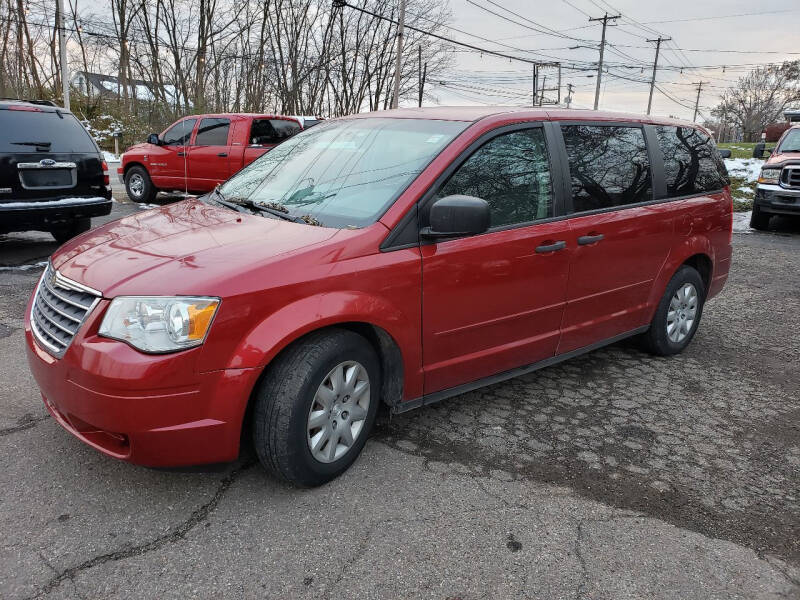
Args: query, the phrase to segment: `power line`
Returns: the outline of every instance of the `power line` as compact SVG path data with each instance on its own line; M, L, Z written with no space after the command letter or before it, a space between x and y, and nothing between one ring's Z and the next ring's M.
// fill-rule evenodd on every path
M598 21L602 21L602 33L598 66L595 97L594 104L594 110L598 109L601 85L604 51L606 41L606 30L608 21L619 19L621 15L610 16L606 12L602 18L590 18L589 22Z

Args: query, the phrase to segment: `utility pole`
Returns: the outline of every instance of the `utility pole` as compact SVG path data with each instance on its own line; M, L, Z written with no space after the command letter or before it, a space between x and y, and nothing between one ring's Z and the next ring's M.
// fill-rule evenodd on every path
M542 80L542 84L540 92L539 107L543 106L544 96L545 86L547 77L545 75Z
M573 88L573 84L568 82L567 86L568 90L568 94L566 98L566 104L568 109L569 109L572 102L573 97L572 96Z
M621 18L621 15L611 16L609 16L606 12L602 18L590 18L589 22L598 21L602 21L602 32L598 67L596 91L594 106L594 110L598 109L602 75L603 62L607 23L611 20L615 20Z
M647 42L656 42L656 49L652 76L650 86L649 96L647 108L647 115L650 115L651 111L652 101L656 78L657 66L659 56L661 41L671 41L672 38L662 38L660 35L656 40L648 39Z
M66 41L65 18L64 5L63 0L57 0L57 7L59 15L59 21L58 25L59 31L59 45L61 72L63 95L63 105L66 110L70 110L69 84L69 77L67 59Z
M427 63L425 63L423 67L422 58L422 50L421 43L418 47L418 63L419 61L418 70L418 106L422 107L424 88L425 83L426 79L427 67Z
M401 75L403 46L404 24L404 19L406 3L406 0L400 0L399 16L398 25L397 37L396 60L395 73L394 90L392 104L392 108L398 108L399 104L399 98Z
M697 87L697 93L696 102L694 110L693 122L696 122L697 117L699 110L699 105L700 97L702 86L708 82L701 81L696 83Z
M536 105L538 94L538 64L534 63L532 66L533 75L532 76L532 106L535 107Z

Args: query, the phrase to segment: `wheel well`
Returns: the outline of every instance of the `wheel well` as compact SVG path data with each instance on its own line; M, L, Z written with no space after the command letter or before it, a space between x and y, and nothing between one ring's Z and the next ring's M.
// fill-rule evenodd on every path
M142 164L137 162L132 162L125 165L123 173L123 178L124 178L128 171L132 168L136 166L138 166L144 168L146 172L147 171L146 167Z
M310 335L318 333L327 329L346 329L362 336L368 341L379 358L382 374L381 400L390 407L396 405L402 401L404 378L404 369L402 357L399 347L390 334L380 327L364 322L344 322L310 331L293 341L280 351L273 361L290 347L301 342ZM265 375L269 369L269 363L263 370L252 390L242 423L241 436L241 445L250 444L249 428L251 422L255 396Z
M706 254L697 254L688 258L683 264L693 267L700 275L702 279L707 293L711 282L711 277L713 266L711 259Z

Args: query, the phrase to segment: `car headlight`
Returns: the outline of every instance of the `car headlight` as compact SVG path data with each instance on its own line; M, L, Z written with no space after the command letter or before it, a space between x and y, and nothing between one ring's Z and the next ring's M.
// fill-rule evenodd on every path
M773 184L778 184L781 172L781 168L763 168L760 173L758 179L758 183Z
M117 297L111 303L105 315L99 330L101 336L122 341L144 352L151 353L162 353L173 352L201 345L205 339L220 302L219 298L201 297Z

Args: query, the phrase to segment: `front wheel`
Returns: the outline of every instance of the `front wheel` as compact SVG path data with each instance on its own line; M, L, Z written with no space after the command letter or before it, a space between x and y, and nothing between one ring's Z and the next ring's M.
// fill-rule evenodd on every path
M258 389L253 417L253 438L256 451L263 466L277 476L296 485L310 487L322 485L344 472L355 460L363 448L373 426L380 401L381 377L379 362L369 342L360 335L340 328L313 334L296 343L283 352L270 367Z
M125 174L124 180L127 194L132 201L138 203L151 203L156 197L158 190L153 184L146 169L140 166L132 166Z
M758 205L754 203L751 215L750 224L750 228L758 230L767 230L769 226L771 215L763 212L759 209Z
M702 314L706 292L705 285L698 271L690 266L684 265L673 275L657 308L649 329L643 336L644 346L653 354L664 356L676 354L684 350L691 341L697 330Z

